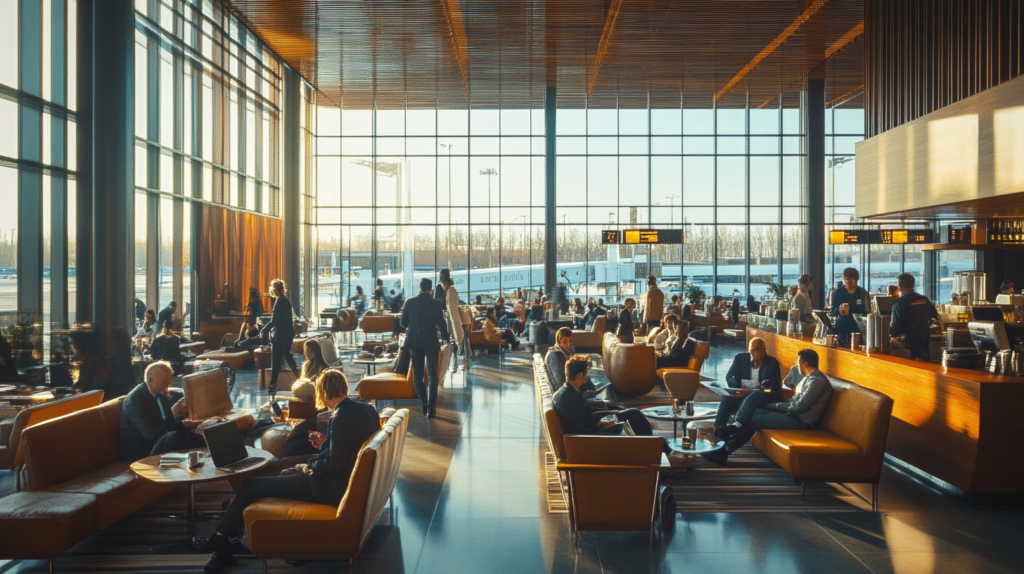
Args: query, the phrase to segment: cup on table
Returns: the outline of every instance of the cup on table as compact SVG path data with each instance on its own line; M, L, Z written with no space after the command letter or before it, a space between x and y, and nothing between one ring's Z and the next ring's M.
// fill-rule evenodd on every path
M698 431L697 437L699 441L705 441L707 438L707 430L703 428Z
M199 452L195 451L190 451L188 454L188 467L193 468L199 465Z
M687 435L691 448L695 446L698 435L697 429L691 428L687 428L686 431Z
M317 414L317 431L326 436L328 432L332 411L328 410Z

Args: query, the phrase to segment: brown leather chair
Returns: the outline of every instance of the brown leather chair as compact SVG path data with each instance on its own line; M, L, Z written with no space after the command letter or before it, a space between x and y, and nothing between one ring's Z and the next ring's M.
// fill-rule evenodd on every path
M412 366L405 374L389 372L363 377L359 382L357 392L360 400L365 401L412 399L418 399L414 386ZM438 368L439 372L439 389L443 386L451 359L452 350L451 345L443 345L440 351Z
M653 545L662 451L664 438L652 436L601 436L565 435L567 463L558 463L558 469L567 473L571 501L570 520L575 538L583 530L648 530Z
M656 371L656 354L653 346L620 343L617 337L612 333L605 333L602 348L602 358L605 374L609 381L616 390L630 397L640 396L649 393L657 383L658 379Z
M20 491L21 483L21 468L24 463L24 453L22 448L21 437L24 430L39 423L87 408L97 406L102 402L103 392L97 390L67 397L24 409L16 415L5 445L0 445L0 467L13 471L16 478L16 491Z
M394 332L395 318L393 315L370 315L368 311L360 322L360 327L363 332L368 335L373 334L386 334L390 335Z
M573 330L574 342L576 351L582 353L594 353L601 352L606 326L607 318L604 316L597 316L589 330Z
M829 406L817 428L810 430L762 430L755 434L750 442L800 482L837 482L868 483L872 485L872 509L877 511L877 486L881 472L893 404L893 399L881 393L858 385L832 381L834 390Z
M246 508L244 515L251 551L264 561L264 571L267 559L348 559L350 571L355 559L372 530L390 497L397 479L408 427L408 409L401 409L391 416L381 430L368 440L359 453L345 496L337 507L275 498L264 498Z
M182 382L190 419L205 420L214 417L222 417L228 420L235 420L242 432L252 429L255 425L254 409L234 408L227 385L224 373L219 369L211 369L197 372L183 377Z
M236 372L240 371L245 367L253 363L253 355L251 351L247 350L240 350L238 351L208 351L196 357L197 359L222 361L226 363Z

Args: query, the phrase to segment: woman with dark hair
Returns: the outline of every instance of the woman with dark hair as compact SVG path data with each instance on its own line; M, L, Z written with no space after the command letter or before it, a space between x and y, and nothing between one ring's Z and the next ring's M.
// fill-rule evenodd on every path
M258 348L269 344L269 338L265 337L261 332L259 324L251 318L247 317L234 344L229 348L250 350Z
M666 344L665 351L656 360L657 369L669 367L687 367L689 363L689 359L696 347L696 341L689 337L689 330L687 322L683 321L679 321L675 323L676 331L674 335L670 337Z
M144 311L144 319L141 321L135 336L136 339L145 339L152 341L157 335L157 330L158 330L156 314L151 308Z
M255 324L256 320L265 313L261 295L256 287L250 287L249 292L249 300L246 309L247 315L249 322Z
M350 306L356 309L358 317L362 317L366 310L367 306L367 301L362 286L356 286L356 295L350 297Z
M161 333L153 342L149 349L149 354L153 359L169 361L174 369L175 374L180 373L181 368L185 361L180 350L180 340L171 330L173 324L171 320L166 320L163 325Z
M730 307L729 316L734 328L738 328L740 307L740 302L738 297L733 297Z
M489 344L501 344L505 342L509 343L511 350L517 350L520 343L516 337L510 329L500 329L496 320L494 307L488 309L482 328L485 338Z
M746 303L747 309L749 313L760 313L760 305L752 294L747 296Z
M320 344L314 340L309 340L305 342L303 347L305 360L300 371L299 378L315 381L320 374L330 368L324 358Z

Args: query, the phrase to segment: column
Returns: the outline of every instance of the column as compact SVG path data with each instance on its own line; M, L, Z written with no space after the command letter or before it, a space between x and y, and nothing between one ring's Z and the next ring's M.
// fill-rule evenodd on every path
M545 108L545 172L546 176L545 213L545 251L544 274L544 292L552 303L554 290L556 284L557 254L556 235L556 134L556 88L549 85L546 89Z
M117 327L128 329L133 325L134 245L134 79L134 5L129 2L92 1L91 5L92 41L87 52L80 52L82 60L91 58L92 66L91 98L92 142L92 232L93 256L91 262L92 284L92 317L95 328L105 330Z
M17 297L18 324L36 325L31 334L33 348L42 353L43 295L43 173L38 166L22 165L19 170L18 187ZM42 11L39 2L22 2L20 13L20 86L23 91L37 97L42 96ZM24 161L42 162L42 125L43 109L40 103L26 98L19 103L18 142L20 156Z
M825 237L824 233L825 219L825 169L824 146L825 106L825 84L823 79L808 79L803 104L805 136L807 156L805 162L805 184L803 188L803 201L807 211L805 219L806 225L805 242L803 248L803 262L804 272L809 273L814 279L815 290L812 294L812 303L815 308L822 308L827 287L825 280Z
M300 252L301 200L302 190L300 186L302 165L301 148L301 127L302 99L301 95L302 83L298 73L286 64L283 68L284 105L282 110L283 120L283 148L282 152L283 164L282 206L283 222L283 264L282 268L283 278L290 293L299 294ZM292 300L293 307L298 311L300 303L293 295Z
M92 323L92 262L93 258L92 189L92 164L93 160L92 139L92 38L93 0L78 0L76 9L78 62L69 64L77 67L77 97L78 101L76 146L78 175L77 184L76 215L76 312L75 323L88 324Z

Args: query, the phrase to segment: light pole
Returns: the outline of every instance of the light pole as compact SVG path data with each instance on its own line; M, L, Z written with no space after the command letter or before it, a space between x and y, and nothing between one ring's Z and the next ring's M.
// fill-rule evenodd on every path
M664 197L668 200L668 204L670 211L670 226L674 226L674 209L673 202L676 196L677 195L673 194Z
M452 209L451 205L452 201L451 186L451 153L453 144L447 144L441 143L440 146L446 148L448 153L448 221L448 232L446 240L447 252L447 266L450 270L452 268L451 251L451 225Z
M491 254L491 176L499 174L494 168L489 168L479 171L480 175L488 175L488 225L487 230L488 236L487 240L488 262L488 268L492 267Z

